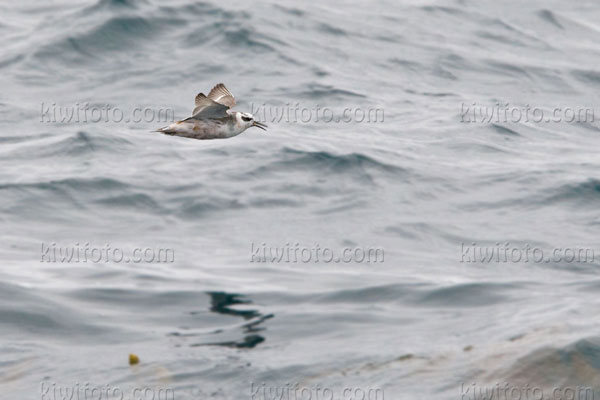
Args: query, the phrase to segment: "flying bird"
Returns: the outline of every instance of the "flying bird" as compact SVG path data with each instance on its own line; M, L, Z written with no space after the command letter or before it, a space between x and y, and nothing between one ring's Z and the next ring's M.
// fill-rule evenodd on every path
M224 84L220 83L213 87L207 97L202 93L198 94L195 99L195 107L190 117L159 129L157 131L167 135L184 137L203 140L210 139L221 139L233 137L240 134L250 127L257 127L263 130L266 130L267 125L257 121L252 114L243 112L233 111L231 109L236 103L233 94L226 88Z

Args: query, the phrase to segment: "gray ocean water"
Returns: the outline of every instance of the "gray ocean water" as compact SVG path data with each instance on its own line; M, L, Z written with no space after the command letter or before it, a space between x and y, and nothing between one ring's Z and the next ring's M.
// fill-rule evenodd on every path
M480 246L551 249L597 249L600 228L599 121L571 121L567 109L599 110L600 66L600 5L594 1L352 1L311 4L294 1L222 2L105 0L0 3L0 239L0 399L62 399L75 392L82 398L109 398L82 394L83 388L118 387L126 400L156 398L157 388L172 388L176 399L295 399L286 388L305 389L303 399L359 399L363 398L410 399L481 399L480 389L500 386L521 389L528 385L551 397L556 387L568 399L567 388L589 388L600 398L599 263L594 260L535 262L476 259ZM173 109L175 120L190 116L195 94L223 81L239 100L236 109L247 112L258 107L328 107L337 116L345 109L384 109L384 121L273 121L268 112L255 112L270 130L251 129L233 139L204 142L152 133L167 122L68 121L47 119L58 108L111 106L129 115L135 107ZM345 262L256 260L255 248L312 248L318 245L339 254L344 248L384 249L384 262ZM108 246L130 253L135 249L171 249L173 262L132 262L50 259L55 249ZM482 107L505 108L506 103L519 110L530 107L547 114L559 107L562 121L486 120ZM140 357L138 365L128 365L130 352ZM153 389L144 398L135 388Z

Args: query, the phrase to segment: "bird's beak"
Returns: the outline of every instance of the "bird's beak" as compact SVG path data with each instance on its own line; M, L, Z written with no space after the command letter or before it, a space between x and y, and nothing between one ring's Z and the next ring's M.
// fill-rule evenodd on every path
M263 130L266 130L267 126L267 125L257 121L253 121L253 122L252 126L257 127Z

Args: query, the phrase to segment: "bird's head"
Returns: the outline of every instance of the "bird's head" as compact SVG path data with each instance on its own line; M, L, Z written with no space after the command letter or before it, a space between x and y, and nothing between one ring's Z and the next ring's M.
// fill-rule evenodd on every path
M245 130L246 129L252 127L257 127L265 131L268 126L264 124L255 120L255 118L251 113L236 112L235 115L236 120L236 124Z

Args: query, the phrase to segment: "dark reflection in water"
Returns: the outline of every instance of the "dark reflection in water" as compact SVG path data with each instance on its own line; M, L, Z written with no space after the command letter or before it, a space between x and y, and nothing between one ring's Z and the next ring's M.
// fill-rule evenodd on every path
M207 293L211 298L211 306L210 311L220 314L231 316L240 317L250 321L242 326L243 338L238 340L199 344L192 345L192 347L207 345L214 345L239 348L253 348L257 345L265 341L265 337L256 333L266 329L260 325L266 320L273 317L273 314L262 315L258 310L238 310L230 307L242 304L252 304L251 300L247 299L242 295L222 292L209 292ZM221 333L223 330L219 330L214 333Z
M206 293L211 297L211 306L210 311L221 314L237 316L242 317L247 320L257 317L261 315L257 310L238 310L230 308L230 306L241 304L252 304L250 300L243 298L243 295L220 292L210 292Z

